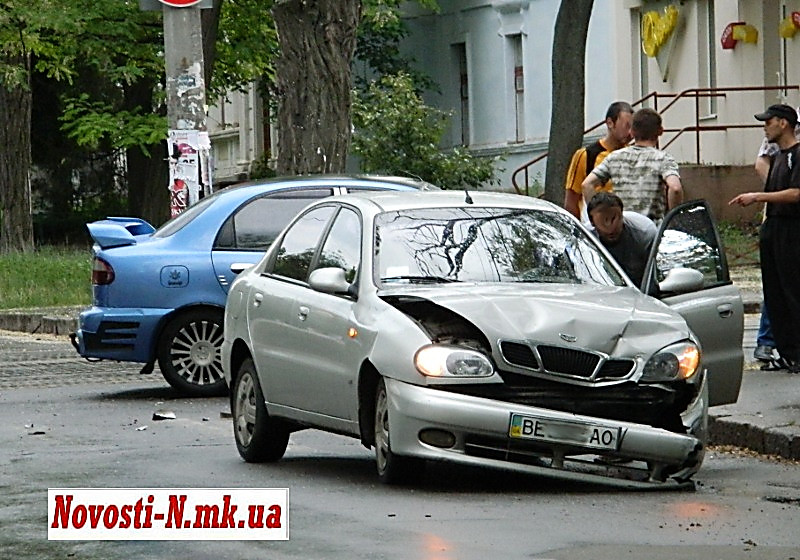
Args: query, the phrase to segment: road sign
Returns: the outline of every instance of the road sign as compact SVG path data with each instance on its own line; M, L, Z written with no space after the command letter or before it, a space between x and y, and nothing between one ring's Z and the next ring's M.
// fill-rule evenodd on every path
M187 7L192 6L199 3L202 0L159 0L165 5L177 8L183 7Z
M147 11L162 11L166 6L174 8L191 7L205 9L209 9L213 7L212 0L139 0L140 9Z

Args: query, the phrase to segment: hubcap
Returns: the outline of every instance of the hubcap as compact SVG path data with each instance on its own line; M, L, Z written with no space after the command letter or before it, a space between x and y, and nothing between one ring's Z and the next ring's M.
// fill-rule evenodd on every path
M252 439L256 418L256 397L252 374L248 372L244 372L237 386L237 390L234 401L234 413L236 436L240 444L245 447L249 446Z
M384 473L388 461L389 447L388 403L385 391L381 391L376 400L375 433L375 447L377 468L380 473Z
M202 385L217 383L223 379L223 374L221 358L221 347L223 339L223 331L221 326L212 321L201 321L188 324L176 334L172 342L171 351L171 361L178 375L191 384Z

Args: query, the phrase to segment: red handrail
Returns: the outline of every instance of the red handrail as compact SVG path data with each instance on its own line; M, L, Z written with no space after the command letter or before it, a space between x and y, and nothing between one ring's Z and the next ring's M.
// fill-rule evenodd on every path
M726 97L726 93L747 91L800 90L800 85L788 85L784 86L737 86L714 88L690 88L677 93L661 93L654 91L631 104L634 108L652 99L653 103L653 109L663 114L680 100L686 98L695 98L695 122L693 126L686 126L681 128L665 129L665 132L677 132L662 148L666 148L685 132L696 132L695 142L696 158L697 164L700 164L700 133L706 131L725 131L729 129L754 128L761 128L758 124L701 125L699 101L701 98L714 97ZM512 184L517 193L527 195L530 185L529 178L529 171L532 166L549 156L549 152L544 152L516 169L512 175ZM672 98L663 109L659 110L658 105L659 98ZM584 136L603 125L604 120L583 131ZM519 184L517 178L521 173L524 180L524 190Z

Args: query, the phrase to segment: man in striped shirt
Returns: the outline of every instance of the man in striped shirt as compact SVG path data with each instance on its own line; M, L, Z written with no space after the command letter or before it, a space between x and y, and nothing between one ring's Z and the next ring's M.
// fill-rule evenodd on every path
M587 177L582 184L584 200L588 203L598 187L610 180L614 182L614 192L622 199L626 209L645 215L655 222L659 222L668 210L680 204L683 200L683 190L677 164L671 155L657 148L658 138L663 132L661 116L654 110L646 108L636 111L633 117L632 126L634 145L619 149L609 154Z

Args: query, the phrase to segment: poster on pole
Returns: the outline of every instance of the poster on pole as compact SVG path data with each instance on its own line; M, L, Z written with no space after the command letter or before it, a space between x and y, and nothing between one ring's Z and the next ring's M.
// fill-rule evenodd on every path
M202 187L204 197L213 194L212 173L213 166L211 141L207 131L199 131L198 135L199 141L198 140L200 163L200 180Z
M169 130L168 153L170 175L170 212L172 217L179 214L199 200L200 181L199 141L199 130Z

